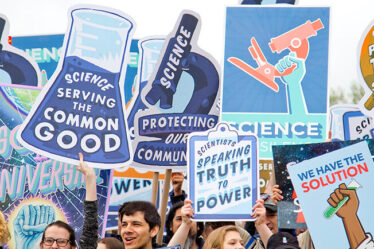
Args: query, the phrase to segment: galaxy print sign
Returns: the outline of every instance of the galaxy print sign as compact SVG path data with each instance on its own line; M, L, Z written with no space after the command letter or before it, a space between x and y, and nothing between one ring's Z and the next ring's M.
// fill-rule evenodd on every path
M42 156L31 151L22 146L17 139L17 135L20 125L26 117L37 97L40 92L40 88L28 86L18 86L1 84L0 89L0 211L5 214L11 234L11 239L8 244L9 249L39 248L42 233L47 225L53 221L60 220L67 222L73 227L78 241L81 234L84 216L83 211L83 201L85 197L84 177L73 165L61 162ZM103 232L104 228L109 189L110 171L97 169L98 212L99 232Z
M41 86L42 79L41 78L40 70L35 60L26 54L25 52L10 45L8 41L9 33L9 23L5 15L0 14L0 83L23 85L34 86Z
M86 161L92 166L100 168L113 168L131 161L131 149L129 145L128 132L124 111L125 110L123 84L118 83L124 81L127 56L135 23L126 15L116 11L84 6L72 9L69 16L69 29L66 34L62 51L64 55L52 77L44 88L26 120L22 125L18 137L23 146L39 154L58 160L74 164L79 164L78 152L82 152Z
M327 151L322 155L301 162L294 165L290 164L287 168L300 203L315 247L323 249L332 248L373 248L373 242L372 236L374 229L372 208L373 204L372 195L374 171L374 165L367 141L363 141L331 152Z
M300 145L291 145L273 146L274 166L276 181L283 193L282 194L284 199L278 202L278 224L279 228L306 228L305 219L299 200L291 181L287 168L288 165L292 165L324 154L328 152L334 151L359 142L361 140L356 140L354 141L338 141L327 143L319 143ZM374 140L365 140L367 141L372 155L374 155Z
M133 144L134 156L132 165L147 168L154 171L160 169L170 168L177 169L184 169L187 161L186 146L188 133L207 130L214 127L218 121L219 109L217 104L219 95L219 76L217 63L211 56L197 47L196 42L200 27L199 15L190 11L183 11L180 16L173 30L164 42L154 70L140 94L142 102L145 106L145 110L136 112L134 120L134 140Z
M193 202L194 215L194 219L199 220L232 220L236 219L245 220L250 220L254 219L250 216L253 207L259 195L258 178L259 178L258 167L258 159L257 138L252 135L238 133L235 129L231 128L227 123L219 123L216 128L204 132L194 133L190 134L188 142L188 164L189 194L190 198Z

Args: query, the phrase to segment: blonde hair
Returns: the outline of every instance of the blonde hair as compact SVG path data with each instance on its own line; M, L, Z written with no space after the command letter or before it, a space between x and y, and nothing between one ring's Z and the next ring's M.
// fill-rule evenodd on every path
M0 245L7 242L10 238L10 234L7 225L7 221L6 223L5 218L2 212L0 212Z
M223 246L226 233L230 231L235 231L239 233L240 233L237 227L232 225L228 225L230 226L224 226L217 229L216 229L210 233L206 240L202 249L223 249Z

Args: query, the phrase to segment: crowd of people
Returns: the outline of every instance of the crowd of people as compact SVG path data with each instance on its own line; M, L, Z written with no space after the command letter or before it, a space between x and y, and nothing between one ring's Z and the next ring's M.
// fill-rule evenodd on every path
M86 249L150 249L160 247L172 247L180 245L182 249L257 249L261 248L272 249L280 248L301 249L315 249L308 231L282 230L278 229L277 220L277 201L282 199L281 192L276 184L273 188L273 195L263 195L256 203L251 215L257 219L253 222L204 222L193 222L193 214L192 201L188 199L182 189L182 185L184 177L182 173L174 173L172 177L173 189L170 195L172 206L169 211L165 223L166 235L161 245L156 244L156 237L161 226L161 218L155 206L149 202L143 201L137 201L125 202L118 210L120 238L110 237L99 239L98 234L98 207L96 187L96 177L94 169L89 166L83 161L83 157L80 153L80 163L76 168L85 176L86 192L84 204L84 212L85 216L81 235L77 244L74 230L70 225L60 220L54 222L46 226L39 245L41 249L56 248L75 249L79 243L79 248ZM11 237L3 214L0 211L0 245L6 243Z

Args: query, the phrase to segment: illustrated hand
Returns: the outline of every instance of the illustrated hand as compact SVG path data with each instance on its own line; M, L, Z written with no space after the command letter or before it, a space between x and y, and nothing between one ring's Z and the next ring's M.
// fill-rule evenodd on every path
M193 212L192 203L194 202L190 201L192 200L186 199L184 200L184 204L181 209L182 222L187 224L190 225L192 223L191 218L193 218L194 217Z
M284 82L288 84L300 84L305 75L305 61L306 60L297 58L295 52L291 52L290 54L284 57L280 60L278 62L275 66L277 70L281 73L282 73L287 69L293 66L294 65L296 65L296 67L291 74L282 77Z
M256 203L253 208L253 214L252 212L251 216L257 218L255 222L255 225L258 226L266 223L266 209L264 205L264 200L260 199L259 198L256 202Z
M271 198L275 205L278 201L283 200L284 197L282 196L282 192L279 188L279 185L274 185L272 189L272 193L273 193Z
M335 191L331 194L329 200L328 198L328 203L333 207L335 208L338 204L341 201L346 197L348 197L348 199L344 205L338 210L336 214L343 219L351 217L356 215L358 209L359 203L357 196L356 191L352 189L347 189L347 187L344 183L339 185L339 188L335 189Z
M174 194L175 196L182 195L182 185L184 180L184 176L182 172L175 172L171 174L172 187L173 185Z
M24 205L20 210L17 215L13 222L15 238L16 249L34 248L38 248L41 240L42 235L47 225L55 221L55 211L52 206L44 205Z

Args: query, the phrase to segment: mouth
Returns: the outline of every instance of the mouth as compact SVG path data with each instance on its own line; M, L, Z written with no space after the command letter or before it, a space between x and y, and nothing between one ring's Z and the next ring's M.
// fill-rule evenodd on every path
M125 237L124 240L124 244L126 245L130 245L134 242L136 238L134 237Z

